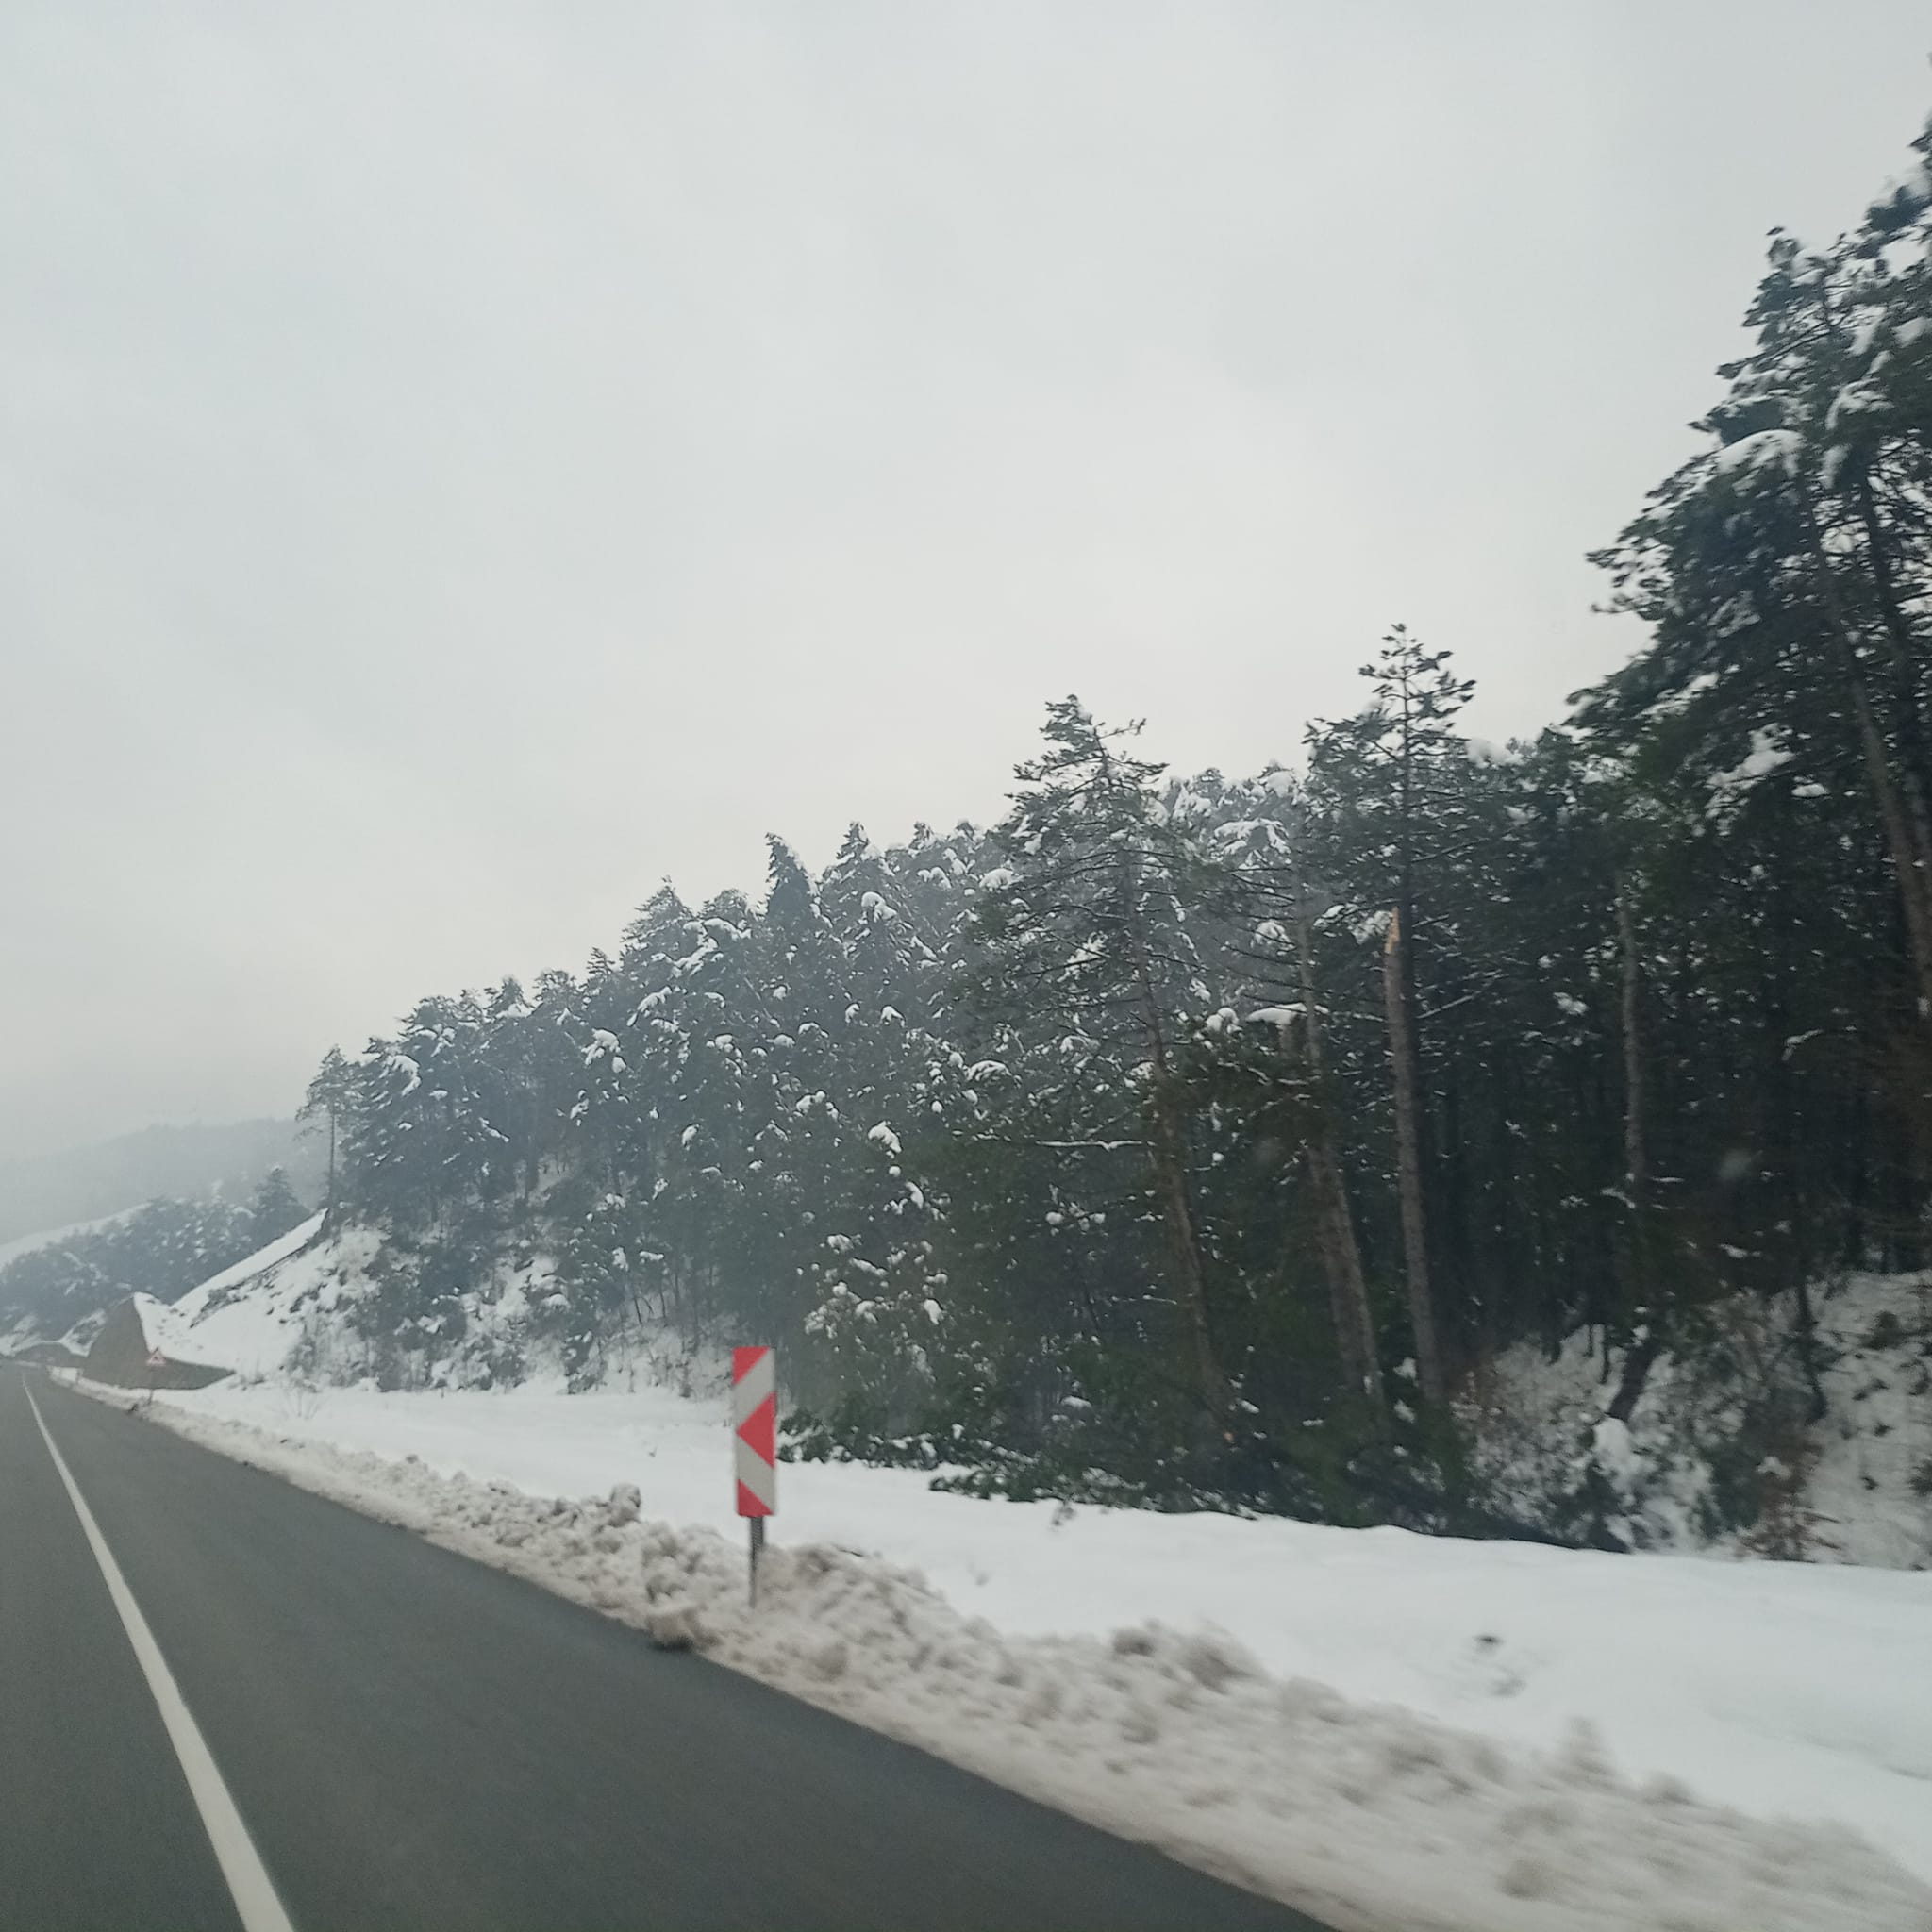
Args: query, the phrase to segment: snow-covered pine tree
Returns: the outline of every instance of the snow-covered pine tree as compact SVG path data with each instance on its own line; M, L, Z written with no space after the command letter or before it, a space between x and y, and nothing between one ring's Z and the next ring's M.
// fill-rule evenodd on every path
M1047 1083L1035 1098L1051 1104L1060 1119L1056 1152L1112 1152L1127 1141L1139 1148L1166 1238L1166 1282L1178 1321L1180 1354L1188 1385L1208 1417L1224 1432L1235 1419L1236 1392L1219 1350L1191 1168L1188 1098L1176 1053L1188 1025L1222 1004L1208 983L1188 920L1225 883L1213 859L1173 824L1156 788L1161 770L1125 748L1139 726L1108 731L1073 697L1049 705L1043 754L1020 767L1012 809L993 837L1004 865L989 876L976 908L975 986L985 1010L1037 1041L1028 1070Z

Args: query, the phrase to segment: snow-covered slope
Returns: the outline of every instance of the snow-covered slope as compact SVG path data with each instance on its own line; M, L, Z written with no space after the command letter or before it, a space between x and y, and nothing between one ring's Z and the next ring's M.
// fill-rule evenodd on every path
M1766 1305L1744 1296L1700 1312L1696 1349L1657 1357L1627 1425L1606 1418L1623 1363L1605 1359L1583 1332L1571 1336L1554 1361L1530 1345L1508 1350L1477 1383L1465 1410L1476 1441L1476 1471L1512 1515L1573 1537L1590 1521L1635 1549L1722 1552L1903 1568L1932 1568L1932 1273L1904 1275L1858 1274L1814 1290L1819 1374L1827 1412L1812 1424L1797 1343L1793 1296Z
M141 1294L134 1301L150 1343L174 1359L225 1368L248 1375L281 1370L303 1332L304 1310L311 1307L333 1307L336 1273L347 1268L349 1258L337 1244L317 1247L324 1217L316 1214L249 1257L210 1277L171 1307Z
M143 1315L168 1354L227 1368L243 1376L271 1374L292 1365L318 1385L373 1382L382 1387L489 1388L550 1374L560 1368L553 1312L564 1303L553 1291L553 1260L535 1244L515 1244L477 1268L468 1284L432 1315L398 1312L422 1304L412 1278L421 1256L374 1227L350 1224L325 1237L319 1214L268 1246L197 1286L172 1307ZM662 1334L633 1334L602 1339L578 1378L628 1387L670 1368L720 1380L723 1357L688 1350ZM403 1291L390 1304L384 1291L399 1283Z

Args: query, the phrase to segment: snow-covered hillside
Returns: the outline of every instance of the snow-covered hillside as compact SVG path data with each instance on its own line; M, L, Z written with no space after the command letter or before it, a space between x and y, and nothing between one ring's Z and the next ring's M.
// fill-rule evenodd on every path
M281 1371L305 1331L315 1332L315 1316L326 1316L340 1296L340 1278L353 1278L358 1259L375 1251L379 1240L372 1231L358 1230L350 1241L319 1244L324 1216L316 1214L249 1257L208 1278L172 1306L142 1294L133 1298L149 1342L175 1359L208 1364L253 1375Z
M227 1368L246 1379L291 1370L316 1385L378 1384L407 1388L491 1388L554 1374L558 1360L543 1335L552 1265L541 1249L505 1256L474 1281L442 1317L395 1318L384 1308L385 1283L412 1275L421 1263L371 1226L351 1224L325 1237L319 1213L257 1253L208 1279L170 1307L144 1295L136 1298L149 1341L175 1358ZM655 1337L635 1336L602 1346L596 1358L600 1380L627 1387L676 1369L686 1383L701 1359ZM703 1357L713 1381L723 1371L716 1360Z
M1698 1346L1682 1357L1667 1351L1654 1364L1627 1425L1606 1418L1622 1370L1580 1332L1552 1360L1529 1344L1511 1349L1474 1381L1461 1405L1478 1479L1500 1514L1573 1542L1609 1541L1641 1551L1695 1551L1908 1568L1932 1564L1932 1273L1904 1275L1856 1274L1816 1291L1817 1356L1826 1415L1806 1422L1790 1299L1769 1304L1743 1295L1702 1312ZM324 1239L319 1215L168 1307L141 1300L149 1338L172 1357L262 1376L293 1365L311 1382L453 1389L499 1387L554 1377L558 1357L542 1340L552 1265L539 1249L502 1258L456 1300L450 1316L382 1326L382 1285L418 1265L368 1226L351 1224ZM717 1365L659 1336L605 1343L597 1381L628 1390L673 1373L685 1388L716 1380Z
M837 1463L784 1467L777 1542L801 1555L763 1624L743 1619L723 1407L666 1392L325 1391L275 1379L160 1398L191 1433L470 1550L1088 1815L1246 1875L1350 1924L1499 1928L1793 1925L1918 1925L1932 1895L1899 1892L1885 1906L1847 1840L1723 1822L1700 1804L1852 1827L1932 1878L1932 1576L1880 1570L1618 1556L1262 1521L983 1501L930 1491L916 1474ZM546 1497L615 1494L618 1506L552 1507Z
M1553 1361L1528 1344L1509 1350L1476 1385L1465 1406L1480 1474L1514 1516L1573 1539L1593 1524L1639 1550L1697 1550L1906 1568L1932 1568L1932 1274L1855 1274L1814 1291L1823 1420L1809 1422L1791 1296L1768 1305L1744 1296L1702 1311L1695 1350L1658 1356L1626 1425L1606 1415L1623 1369L1578 1332Z

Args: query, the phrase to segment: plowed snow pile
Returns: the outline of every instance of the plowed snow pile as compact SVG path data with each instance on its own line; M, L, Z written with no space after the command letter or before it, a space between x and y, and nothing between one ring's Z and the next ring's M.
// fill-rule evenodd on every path
M601 1502L543 1501L510 1487L277 1435L164 1402L152 1413L186 1435L633 1624L658 1642L694 1650L1076 1814L1299 1906L1348 1932L1569 1932L1641 1926L1665 1932L1929 1932L1932 1891L1843 1825L1755 1820L1699 1801L1672 1778L1634 1784L1617 1775L1591 1730L1579 1726L1555 1750L1532 1752L1444 1725L1395 1706L1350 1702L1322 1683L1271 1675L1246 1648L1218 1632L1141 1624L1106 1636L1011 1636L958 1612L914 1573L823 1542L771 1553L758 1611L746 1607L742 1551L715 1531L643 1520L638 1488L625 1482Z

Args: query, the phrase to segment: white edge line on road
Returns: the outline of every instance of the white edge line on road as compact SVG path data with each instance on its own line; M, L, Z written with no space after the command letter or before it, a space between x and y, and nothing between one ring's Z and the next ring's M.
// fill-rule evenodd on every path
M25 1389L35 1419L101 1571L173 1744L245 1932L292 1932L291 1925L237 1808L152 1633L42 1415L30 1389Z

